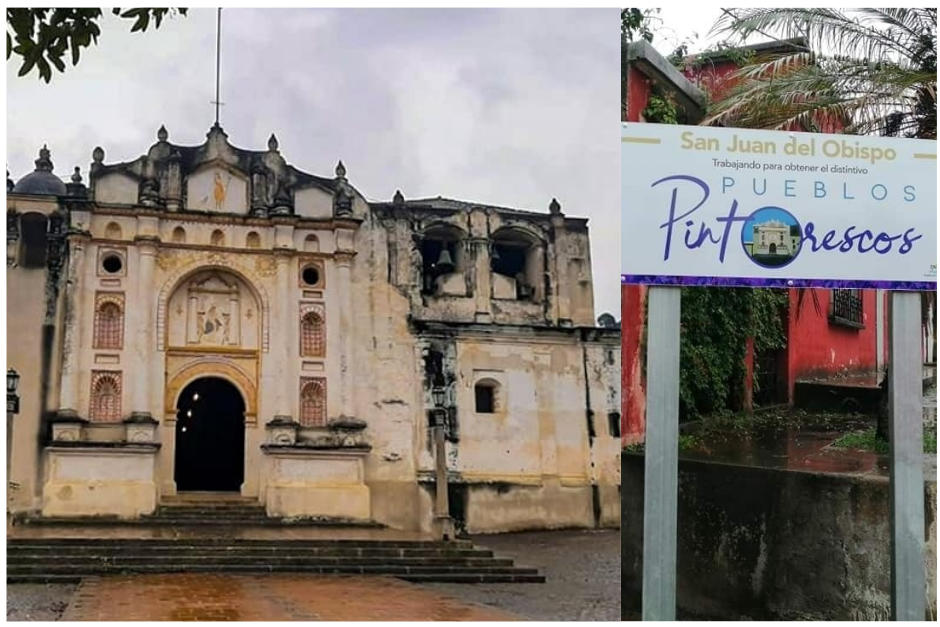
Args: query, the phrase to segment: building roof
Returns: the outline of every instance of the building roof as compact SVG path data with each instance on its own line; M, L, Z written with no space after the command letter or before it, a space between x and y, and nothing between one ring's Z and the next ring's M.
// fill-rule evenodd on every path
M643 40L627 44L623 50L623 65L634 65L640 72L675 96L677 102L694 121L701 119L707 107L707 100L705 92L696 86L652 47L648 42Z
M45 144L39 152L39 157L35 162L36 170L20 179L13 187L12 193L42 195L67 195L66 184L58 177L52 173L53 165L48 148Z

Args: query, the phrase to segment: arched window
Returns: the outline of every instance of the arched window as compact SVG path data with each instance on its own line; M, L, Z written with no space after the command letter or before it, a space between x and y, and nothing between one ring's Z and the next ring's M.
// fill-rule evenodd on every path
M540 241L532 234L524 230L513 228L504 228L494 233L492 238L490 259L493 276L492 281L492 297L500 299L512 299L538 302L542 300L544 269L543 248Z
M115 222L110 222L107 226L105 232L105 237L108 239L121 239L122 235L122 230L119 224Z
M225 242L225 238L224 233L220 230L217 229L212 232L211 239L211 245L216 246L224 246Z
M475 405L475 412L488 414L497 413L498 407L498 397L499 383L492 379L484 379L477 382L474 387Z
M185 243L186 239L186 233L182 226L178 226L173 229L172 235L172 241L175 243Z
M21 265L26 268L42 268L46 266L47 250L47 219L45 215L34 212L21 215L22 256Z
M249 248L260 248L261 244L260 235L256 232L252 231L247 234L246 239L246 246Z
M311 234L306 237L304 243L304 251L309 252L319 252L320 248L319 245L319 241L316 235Z
M325 380L321 379L301 379L300 408L300 417L299 421L301 426L308 427L323 426L326 421L326 399Z
M325 327L323 319L319 313L312 311L302 315L300 332L301 342L301 356L314 356L321 357L325 355L326 342L325 341Z
M121 349L123 342L123 308L119 303L110 299L101 301L96 307L94 321L93 347L103 349Z
M91 402L89 416L91 421L98 422L118 422L121 417L121 373L115 372L95 372L92 379Z

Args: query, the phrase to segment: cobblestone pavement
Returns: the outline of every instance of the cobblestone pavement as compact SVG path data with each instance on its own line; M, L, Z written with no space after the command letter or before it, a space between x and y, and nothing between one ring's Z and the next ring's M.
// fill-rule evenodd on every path
M69 600L77 588L76 584L19 584L7 586L7 621L51 621L58 620L68 604Z
M497 556L512 557L519 566L538 567L547 578L545 584L422 584L423 588L444 592L464 601L473 601L511 612L531 620L550 620L619 621L621 617L621 562L620 529L596 531L569 530L473 536L474 543L493 550Z
M459 621L518 620L514 614L477 604L469 603L389 577L357 577L310 575L231 575L207 574L134 575L83 579L60 620L66 621L106 620L199 621L230 620L253 621L312 620L344 621L355 620L407 621L426 620Z

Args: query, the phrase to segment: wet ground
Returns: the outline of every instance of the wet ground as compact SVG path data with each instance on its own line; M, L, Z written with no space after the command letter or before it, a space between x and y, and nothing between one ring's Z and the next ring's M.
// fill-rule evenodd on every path
M473 537L474 543L492 549L496 554L514 558L516 565L538 567L548 580L543 584L483 584L470 586L457 584L431 584L421 586L448 593L462 600L483 603L534 620L620 621L621 569L620 530L530 532Z
M598 531L571 530L474 536L474 542L500 555L514 558L518 565L538 567L547 577L546 584L411 584L383 577L350 577L265 575L248 577L219 575L146 575L87 579L80 586L19 584L7 585L7 620L230 620L527 620L620 620L620 533L617 529Z
M753 430L728 431L703 435L695 445L682 451L681 457L691 459L704 459L733 464L804 471L849 474L873 474L889 477L889 457L885 455L863 450L833 447L832 443L844 434L875 426L875 418L866 416L837 416L821 414L817 417L810 415L799 415L800 425L787 428L766 427ZM935 384L924 392L923 402L925 429L932 429L936 433L937 388ZM936 476L937 454L924 454L924 472L927 477Z

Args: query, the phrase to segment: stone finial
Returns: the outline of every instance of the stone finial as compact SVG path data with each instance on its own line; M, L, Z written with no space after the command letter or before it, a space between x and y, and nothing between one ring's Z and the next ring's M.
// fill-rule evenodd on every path
M268 141L268 147L270 151L275 152L277 151L279 146L278 141L274 133L272 133Z
M164 125L161 125L157 133L157 137L159 142L166 142L168 138L168 132Z
M50 172L53 170L53 164L50 157L51 155L45 143L39 153L39 158L35 160L36 170Z
M103 148L99 146L94 148L92 155L94 163L101 164L105 156Z
M398 205L403 205L405 201L404 197L400 190L396 190L393 199L393 204Z
M8 193L12 191L15 185L10 176L9 170L7 168L6 172L6 176L7 176L6 180L7 190Z
M83 184L80 172L80 168L76 166L70 180L72 181L66 185L67 195L75 197L87 197L87 189Z
M336 177L341 179L346 177L346 169L342 161L339 160L335 170Z
M555 215L561 215L561 206L557 199L553 198L549 206L550 214Z

